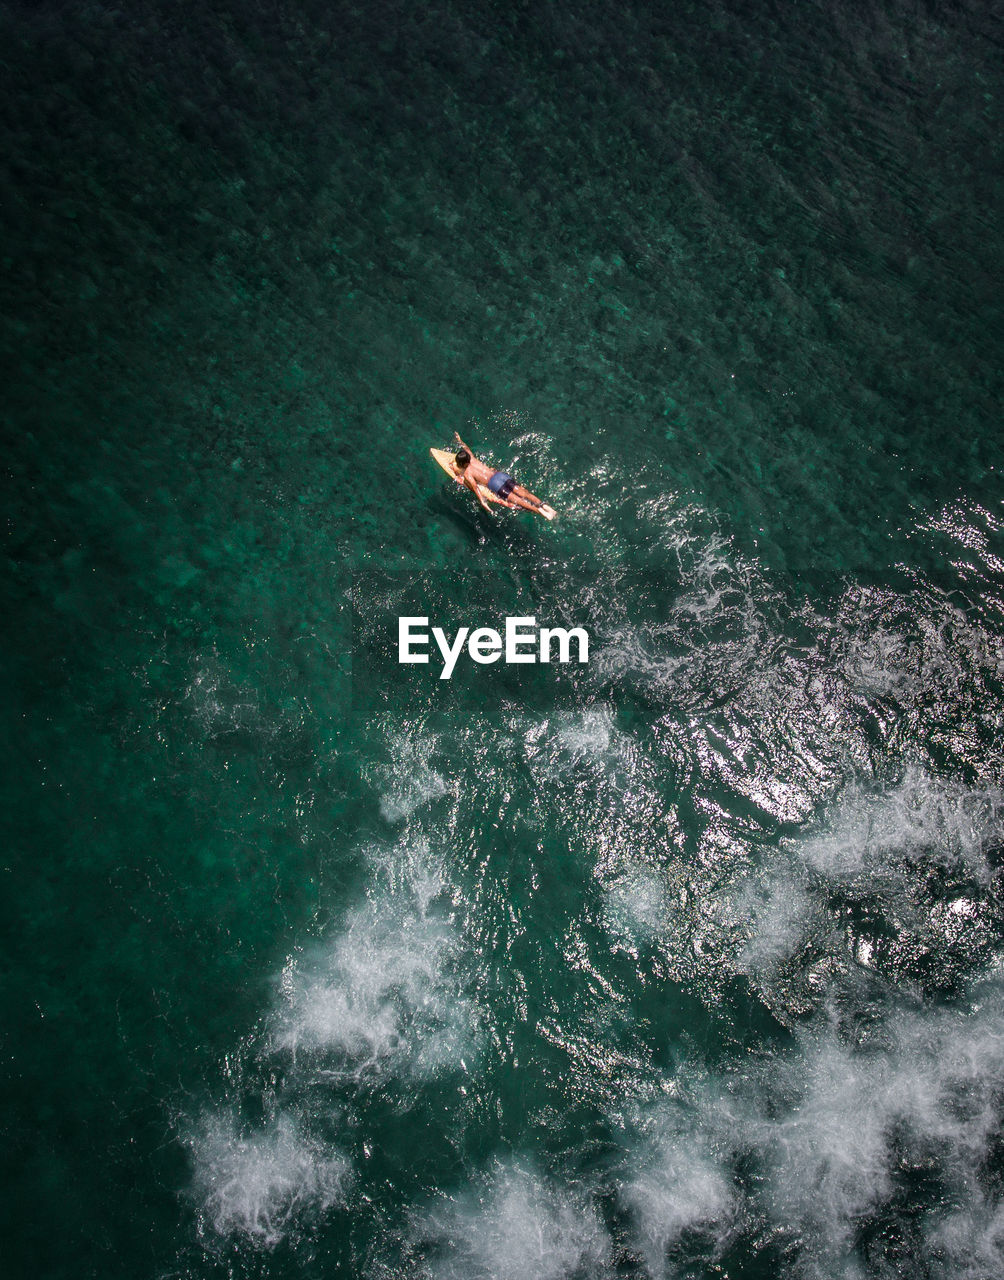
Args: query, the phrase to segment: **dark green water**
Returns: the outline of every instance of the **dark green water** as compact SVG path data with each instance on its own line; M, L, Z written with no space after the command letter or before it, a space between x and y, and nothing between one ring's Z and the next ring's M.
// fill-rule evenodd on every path
M1004 535L1000 485L1000 23L988 4L497 5L5 4L0 18L5 687L1 1033L4 1275L34 1277L596 1280L600 1277L993 1277L1004 1272L1004 902ZM591 630L590 663L565 667L403 668L393 660L397 615L415 610L452 631L522 614ZM559 508L555 523L479 511L427 458L455 430Z

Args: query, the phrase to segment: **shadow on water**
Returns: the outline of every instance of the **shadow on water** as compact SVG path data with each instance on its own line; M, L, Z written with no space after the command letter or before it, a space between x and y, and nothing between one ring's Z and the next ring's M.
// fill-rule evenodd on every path
M539 552L538 539L520 523L522 516L512 512L500 512L498 516L484 512L471 500L470 512L466 512L445 496L437 496L426 502L426 510L431 514L444 519L467 543L499 549L518 556L530 555ZM535 519L527 514L525 520Z

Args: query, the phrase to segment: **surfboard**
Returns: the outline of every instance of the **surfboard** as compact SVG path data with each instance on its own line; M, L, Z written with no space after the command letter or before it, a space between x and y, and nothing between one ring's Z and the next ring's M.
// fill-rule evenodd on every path
M463 485L463 481L456 475L453 469L454 453L449 451L434 448L430 448L430 452L433 458L444 471L459 485ZM547 504L542 503L539 507L535 508L536 512L549 521L555 517L556 513L554 509ZM495 499L486 486L479 483L478 490L486 502Z

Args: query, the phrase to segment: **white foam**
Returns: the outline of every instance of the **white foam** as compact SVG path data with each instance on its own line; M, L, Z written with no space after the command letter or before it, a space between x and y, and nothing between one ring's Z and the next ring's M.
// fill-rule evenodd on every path
M373 1070L431 1075L455 1065L475 1048L476 1022L474 1009L462 993L459 969L459 937L443 896L446 886L442 868L421 845L401 847L388 856L366 900L347 914L334 940L307 958L298 958L284 970L283 1001L277 1019L274 1041L281 1049L319 1051L331 1057L331 1068L358 1075Z
M909 767L900 783L879 793L859 787L850 787L827 824L826 830L798 844L800 855L813 867L831 877L849 877L863 870L871 874L890 870L905 860L922 860L944 866L955 864L982 882L988 880L987 852L1004 838L1004 793L996 788L971 788L934 778L917 767Z
M985 1280L989 1277L1004 1275L1004 1202L995 1203L988 1197L976 1191L969 1206L947 1215L935 1224L927 1237L931 1253L931 1275L945 1280Z
M630 1149L620 1198L634 1225L632 1243L654 1278L672 1273L673 1249L693 1230L710 1235L701 1255L709 1261L733 1233L758 1223L787 1251L790 1274L820 1279L866 1273L860 1250L861 1235L900 1215L898 1205L912 1171L921 1170L942 1189L916 1223L926 1246L923 1263L933 1277L1004 1275L1004 1209L987 1168L1000 1134L1004 1096L1004 994L999 987L984 989L972 1010L909 1010L893 1013L860 1043L830 1022L802 1028L791 1048L733 1066L717 1077L684 1073L672 1083L678 1099L658 1105L640 1118L641 1134ZM731 1174L735 1161L756 1173L739 1184Z
M368 896L346 915L332 942L305 957L299 947L283 968L269 1037L247 1043L246 1052L228 1059L225 1073L234 1088L243 1088L246 1057L263 1066L274 1051L294 1053L284 1064L278 1089L274 1072L261 1097L266 1113L278 1106L278 1118L246 1129L230 1106L209 1114L183 1134L194 1165L193 1191L204 1227L222 1235L242 1235L271 1247L305 1220L340 1202L350 1181L350 1164L339 1151L312 1136L308 1115L331 1123L330 1086L340 1078L354 1088L372 1073L428 1077L470 1062L476 1049L477 1021L473 1006L463 995L459 964L460 937L451 917L443 866L423 845L412 842L370 851L371 873ZM319 1114L310 1100L320 1082L326 1099Z
M667 1252L692 1230L710 1233L719 1243L727 1233L735 1209L731 1173L705 1133L688 1129L674 1109L663 1112L641 1160L641 1170L622 1184L619 1195L633 1222L633 1243L653 1278L669 1274ZM632 1163L637 1167L638 1153L633 1154Z
M390 762L374 771L376 783L381 787L380 812L385 821L393 823L408 819L417 809L449 793L446 781L429 763L439 744L435 736L403 731L392 735L389 742Z
M745 915L746 942L734 955L737 967L755 977L763 994L778 1015L800 1014L817 1005L831 985L826 975L864 968L897 980L918 977L946 988L956 984L992 955L999 933L990 854L1004 842L1004 793L995 788L971 787L935 778L911 765L897 784L878 789L873 785L851 784L813 832L792 841L765 867L756 886L739 895L740 916Z
M654 870L641 864L628 868L606 888L603 915L604 925L616 944L629 949L657 938L666 928L670 918L670 904L665 877Z
M343 1155L304 1135L289 1116L281 1116L269 1126L243 1134L229 1112L204 1117L202 1124L186 1136L194 1166L193 1191L203 1225L223 1236L244 1235L270 1247L281 1239L291 1218L325 1211L343 1202L351 1180L351 1165Z
M760 1112L749 1133L768 1166L771 1210L778 1222L798 1228L808 1244L806 1268L824 1275L835 1261L851 1259L855 1237L864 1220L885 1208L901 1166L933 1168L950 1192L971 1205L981 1166L1000 1124L1000 1092L1004 1084L1004 1013L999 994L974 1016L949 1011L899 1014L886 1026L884 1046L849 1047L834 1030L805 1048L803 1056L773 1064L761 1087Z
M417 1233L432 1249L432 1274L439 1280L576 1280L609 1275L610 1240L595 1209L585 1194L568 1186L560 1187L525 1163L498 1164L478 1188L456 1198L443 1199L420 1218Z
M776 1118L761 1114L753 1138L769 1169L768 1198L775 1219L783 1226L800 1228L812 1251L831 1261L848 1261L858 1223L888 1198L891 1190L890 1167L893 1158L889 1146L893 1116L884 1086L890 1063L881 1058L871 1061L852 1052L835 1040L828 1040L810 1052L805 1060L782 1063L777 1080L766 1091L766 1097L782 1095L788 1110Z
M790 1089L790 1112L780 1125L764 1124L761 1141L772 1153L774 1210L779 1219L801 1223L814 1241L815 1253L823 1259L845 1255L864 1216L882 1208L900 1165L935 1168L944 1184L971 1204L982 1162L1000 1123L999 1100L1004 1077L1004 1014L999 1001L972 1017L950 1012L899 1015L889 1023L885 1050L852 1050L831 1034L810 1050L803 1064L788 1063L779 1080Z
M605 758L609 753L616 733L610 708L605 706L587 707L575 716L567 717L560 723L556 733L556 738L572 763L577 763L583 759L595 760Z
M760 887L748 889L742 896L742 911L752 926L752 933L738 955L738 967L745 972L763 975L791 956L805 939L815 913L815 905L804 883L793 877L775 873Z
M616 728L611 708L598 704L576 712L557 715L549 733L532 732L524 737L526 753L535 774L549 781L559 781L585 767L617 770L630 740Z

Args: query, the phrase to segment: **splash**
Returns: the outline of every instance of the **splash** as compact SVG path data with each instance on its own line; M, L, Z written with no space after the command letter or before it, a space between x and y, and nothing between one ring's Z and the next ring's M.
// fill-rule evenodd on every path
M667 1255L685 1236L697 1233L711 1244L713 1253L718 1251L728 1232L735 1210L732 1171L716 1149L714 1134L703 1130L700 1118L686 1115L682 1108L666 1109L652 1116L648 1134L631 1154L632 1171L619 1186L619 1199L630 1215L630 1239L652 1277L669 1276Z
M240 1235L272 1248L283 1237L292 1219L320 1214L343 1202L351 1182L351 1165L345 1157L303 1133L295 1118L280 1114L271 1124L256 1130L243 1131L231 1113L223 1112L207 1116L186 1136L194 1167L192 1189L203 1225L221 1236Z
M397 823L408 819L413 813L448 793L447 783L441 774L430 763L438 749L438 740L436 736L403 729L389 735L388 746L391 761L373 770L373 780L380 792L380 813L388 823Z
M294 1053L306 1051L325 1056L331 1069L361 1078L372 1073L431 1075L454 1066L475 1051L477 1016L461 990L459 937L443 899L447 886L442 864L433 859L424 845L407 844L376 860L374 883L365 901L346 915L335 938L305 959L293 957L284 973L282 1007L277 1011L274 1045Z
M897 783L884 787L852 783L815 830L789 844L747 891L742 909L749 919L747 939L737 958L739 967L756 978L760 989L775 1010L792 1014L818 1005L827 990L827 975L847 974L855 965L898 982L911 981L932 989L954 988L993 955L1002 937L1000 891L995 859L1004 839L1004 794L995 788L969 787L937 779L912 765Z
M652 1277L669 1276L687 1240L709 1264L734 1240L773 1241L787 1259L786 1273L820 1279L836 1275L885 1274L879 1261L868 1257L867 1242L887 1231L907 1229L913 1253L934 1275L999 1274L1004 1260L1000 1193L991 1165L1004 1108L1004 998L996 987L981 991L972 1012L901 1010L892 1014L877 1035L858 1035L831 1019L802 1028L792 1049L712 1075L684 1073L675 1081L677 1097L644 1115L628 1154L620 1196L631 1217L633 1243ZM927 1208L904 1225L899 1212L924 1183Z
M498 1164L477 1186L453 1199L444 1198L420 1219L415 1232L431 1255L425 1273L436 1280L564 1280L607 1273L611 1242L595 1208L581 1190L556 1184L527 1164L512 1161Z
M478 1054L478 1011L463 994L461 936L451 916L445 865L424 844L413 841L369 850L370 876L365 898L345 915L330 941L291 956L284 967L267 1030L226 1061L227 1094L246 1100L245 1108L228 1101L206 1111L198 1124L181 1124L193 1165L192 1191L202 1222L220 1236L239 1235L270 1247L342 1201L352 1175L342 1149L352 1133L341 1124L345 1100L390 1081L406 1079L413 1084L465 1068ZM244 1113L276 1115L266 1124L244 1122Z

